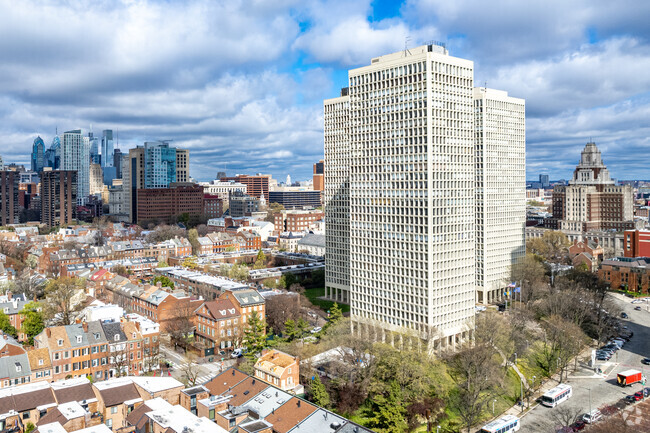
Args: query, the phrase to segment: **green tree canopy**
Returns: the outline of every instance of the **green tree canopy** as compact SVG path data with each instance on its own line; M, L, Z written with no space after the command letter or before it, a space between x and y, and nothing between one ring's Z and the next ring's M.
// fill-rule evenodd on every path
M163 287L168 287L172 289L174 288L174 283L171 279L166 276L162 275L155 276L152 280L151 285L156 285L159 281Z
M322 382L319 375L315 373L315 376L310 385L310 390L312 401L321 407L327 408L330 403L330 398L325 386Z
M252 361L256 358L258 352L260 352L266 346L266 326L263 319L261 319L257 312L253 311L249 317L245 328L244 329L244 346L247 350L246 357Z
M11 336L15 338L17 337L17 331L13 325L11 325L9 317L7 315L0 311L0 330L1 330L6 334Z
M35 302L28 302L20 312L25 317L21 327L22 332L28 336L29 343L33 345L34 337L40 333L45 328L43 315L41 311L41 305Z

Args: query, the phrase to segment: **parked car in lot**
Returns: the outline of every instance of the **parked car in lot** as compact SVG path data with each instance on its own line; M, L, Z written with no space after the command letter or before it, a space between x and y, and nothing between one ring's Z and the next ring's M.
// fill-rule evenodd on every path
M635 402L636 401L637 401L634 395L627 395L624 399L627 404L630 404Z
M586 423L590 424L595 422L599 420L603 417L601 413L598 409L594 409L589 413L587 413L582 416L582 420Z
M641 307L639 306L637 306L633 309L639 311L641 310Z
M629 318L628 317L627 313L623 312L621 314L621 318L625 319Z
M643 399L644 396L642 391L637 391L633 396L635 400L635 401L639 401Z
M641 360L641 364L642 363L646 365L650 365L650 358L644 358Z

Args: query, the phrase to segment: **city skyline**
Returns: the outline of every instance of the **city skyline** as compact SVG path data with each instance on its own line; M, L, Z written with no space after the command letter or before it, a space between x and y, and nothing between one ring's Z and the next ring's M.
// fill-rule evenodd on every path
M132 148L147 141L173 139L175 145L192 151L191 175L199 180L213 179L217 171L236 173L268 173L281 180L289 173L295 179L310 178L313 163L323 158L322 101L347 85L346 70L363 65L366 59L436 39L446 43L451 55L475 60L475 84L508 90L510 95L527 100L527 180L535 180L539 173L548 173L552 179L569 178L584 142L595 140L616 179L644 178L645 161L637 156L647 144L650 79L644 74L650 60L649 33L642 19L646 5L594 3L533 3L517 6L496 1L481 4L410 0L402 2L284 2L278 5L215 4L211 2L165 3L129 2L99 5L91 8L54 2L41 7L32 2L6 3L0 34L5 42L0 48L5 63L0 70L0 98L5 102L0 117L4 161L29 165L32 142L39 134L49 148L56 126L61 131L92 126L96 136L104 129L119 131L120 149ZM43 22L66 25L50 25L48 32L38 32ZM88 31L87 22L100 23Z

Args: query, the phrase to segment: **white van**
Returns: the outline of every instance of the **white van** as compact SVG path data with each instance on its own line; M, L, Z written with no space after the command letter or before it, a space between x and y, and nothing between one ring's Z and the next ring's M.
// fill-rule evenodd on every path
M231 355L232 358L237 358L241 357L243 353L241 348L234 349Z

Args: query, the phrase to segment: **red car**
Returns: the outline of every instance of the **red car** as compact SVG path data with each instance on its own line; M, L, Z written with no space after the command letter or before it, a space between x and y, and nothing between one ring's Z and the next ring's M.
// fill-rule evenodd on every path
M634 393L634 397L635 401L639 401L643 399L643 392L641 391Z
M573 432L581 431L581 430L585 429L586 425L587 424L583 421L576 421L571 427L573 430Z

